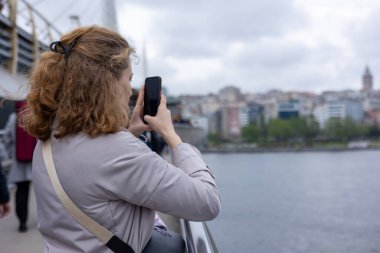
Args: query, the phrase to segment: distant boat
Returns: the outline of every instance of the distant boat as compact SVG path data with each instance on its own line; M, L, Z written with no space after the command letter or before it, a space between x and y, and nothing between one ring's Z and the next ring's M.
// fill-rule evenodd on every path
M364 149L369 147L369 142L367 141L352 141L348 143L347 146L348 149Z

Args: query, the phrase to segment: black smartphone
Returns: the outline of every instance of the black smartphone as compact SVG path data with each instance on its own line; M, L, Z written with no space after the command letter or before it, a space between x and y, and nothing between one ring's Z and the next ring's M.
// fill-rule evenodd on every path
M161 91L161 77L157 76L153 77L149 77L145 79L144 98L144 103L143 116L147 115L154 116L157 114L157 110L160 103Z

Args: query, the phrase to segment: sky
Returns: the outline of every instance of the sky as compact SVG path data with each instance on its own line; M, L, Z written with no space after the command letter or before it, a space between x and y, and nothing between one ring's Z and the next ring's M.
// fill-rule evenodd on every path
M240 88L243 93L254 93L277 89L285 91L306 91L319 93L328 90L360 89L362 75L367 64L374 77L374 88L379 89L380 85L375 78L380 75L380 0L236 0L232 1L216 0L116 0L116 7L119 32L136 48L136 56L133 60L134 87L139 87L144 81L144 62L149 76L162 76L163 84L171 95L216 93L225 86L232 85ZM64 33L76 27L67 17L74 14L80 16L82 26L101 22L102 0L61 1L47 0L26 0L31 3Z

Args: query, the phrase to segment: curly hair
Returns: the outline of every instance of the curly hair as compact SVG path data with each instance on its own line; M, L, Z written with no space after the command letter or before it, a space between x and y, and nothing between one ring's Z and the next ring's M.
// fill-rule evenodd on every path
M27 97L27 106L21 117L21 123L28 133L43 141L50 138L52 131L52 125L54 121L54 136L58 138L83 132L92 137L107 133L114 133L127 126L129 121L129 110L126 96L118 82L123 72L130 65L130 56L134 51L125 39L118 34L108 29L94 26L76 29L63 36L60 42L68 46L76 40L75 45L68 56L55 52L45 51L33 68L30 77L30 90Z

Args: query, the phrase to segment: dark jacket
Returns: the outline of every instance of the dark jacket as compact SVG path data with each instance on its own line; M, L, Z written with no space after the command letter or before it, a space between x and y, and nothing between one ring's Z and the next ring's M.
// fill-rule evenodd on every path
M3 169L1 165L1 158L0 161L0 204L3 204L9 202L9 194L6 179L4 174L3 173Z

